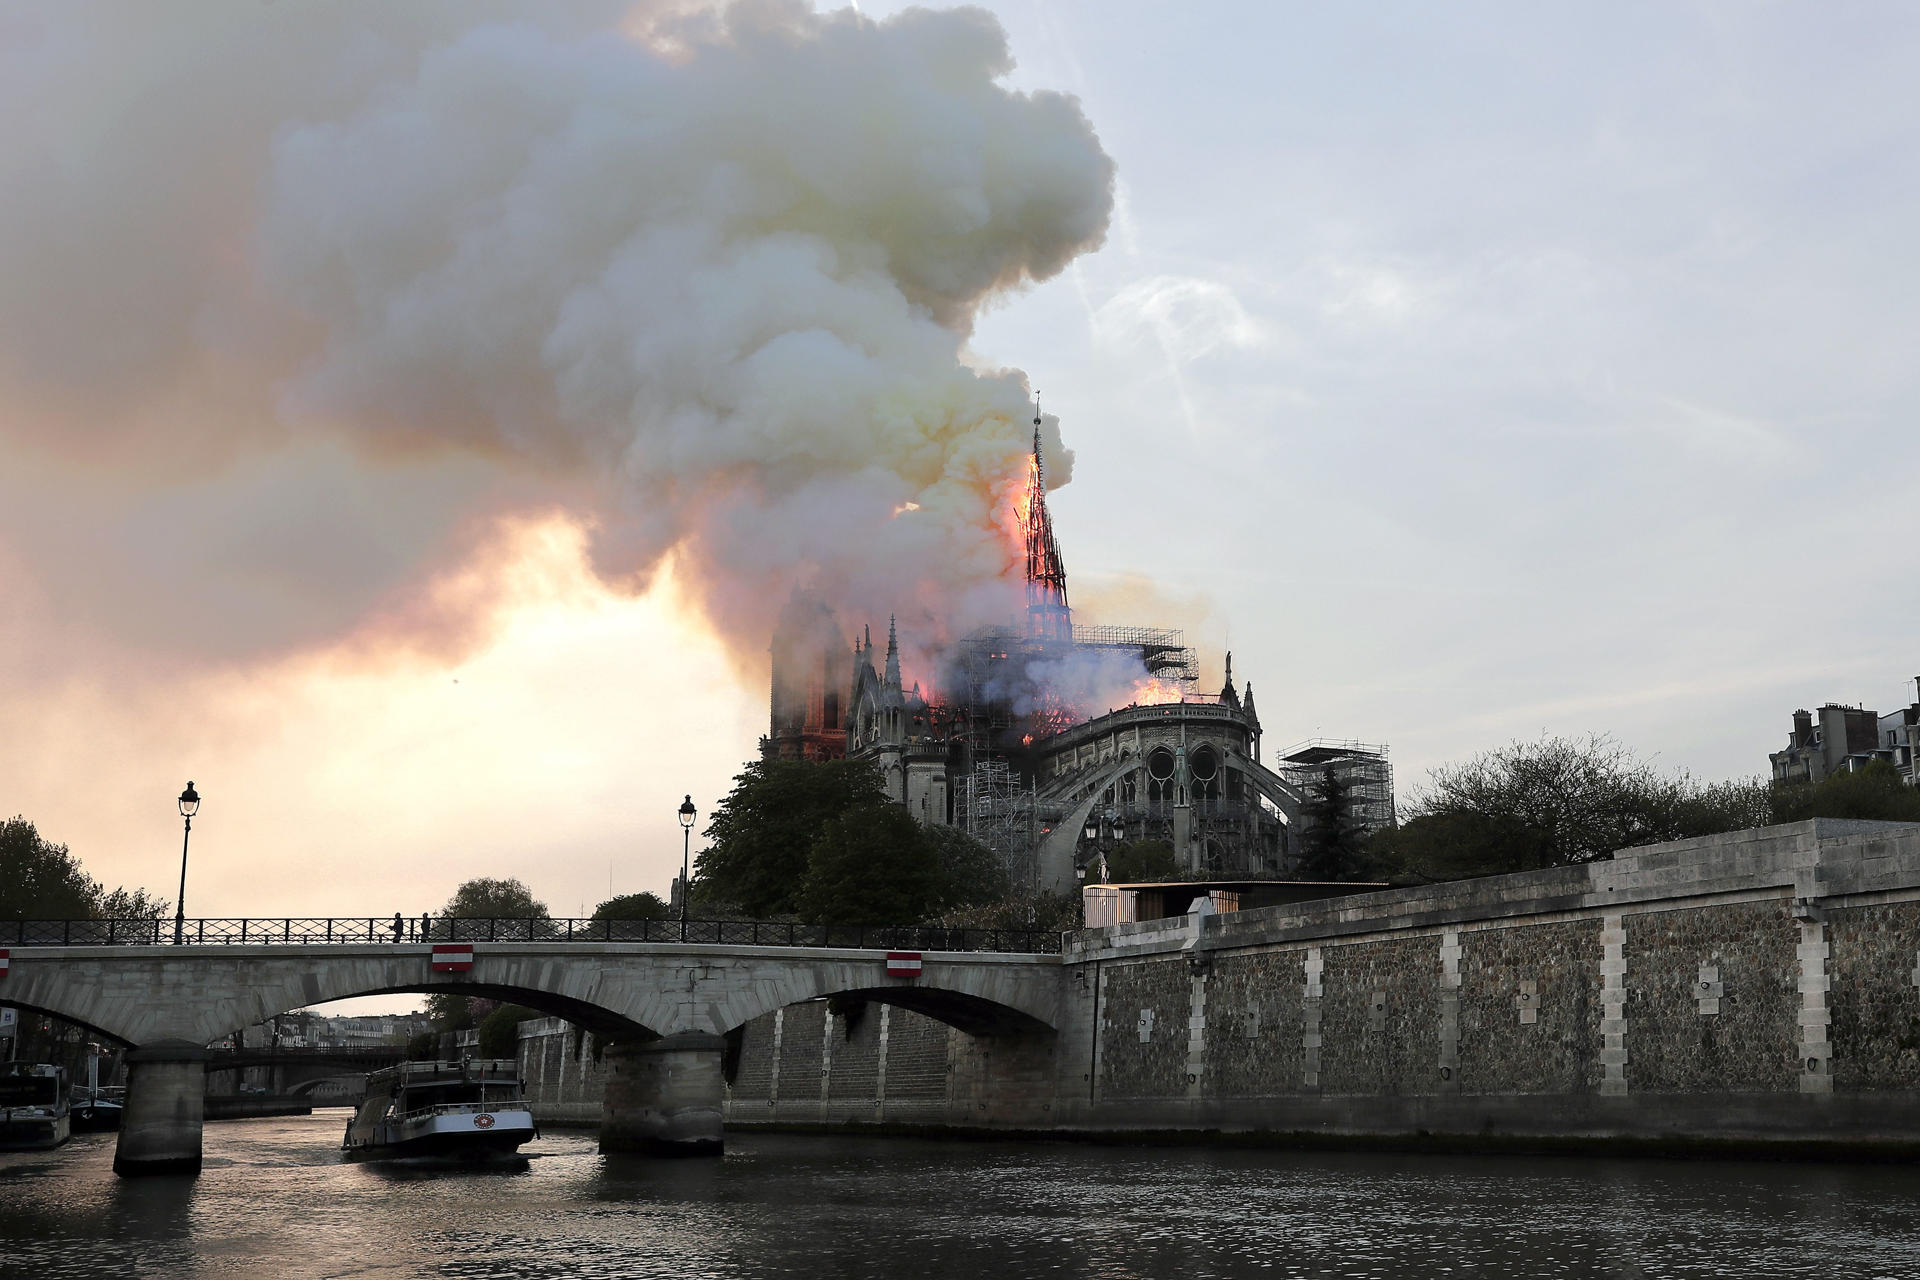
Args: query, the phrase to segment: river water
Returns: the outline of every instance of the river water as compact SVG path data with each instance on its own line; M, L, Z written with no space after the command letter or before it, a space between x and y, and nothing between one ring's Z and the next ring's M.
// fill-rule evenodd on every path
M336 1149L345 1111L208 1125L200 1178L119 1180L111 1172L113 1135L83 1135L55 1153L0 1154L0 1275L28 1277L872 1277L876 1280L1183 1277L1851 1277L1920 1278L1920 1169L1890 1166L1459 1157L732 1134L722 1160L664 1161L599 1155L590 1133L555 1132L529 1146L537 1155L516 1171L466 1172L396 1164L343 1164Z

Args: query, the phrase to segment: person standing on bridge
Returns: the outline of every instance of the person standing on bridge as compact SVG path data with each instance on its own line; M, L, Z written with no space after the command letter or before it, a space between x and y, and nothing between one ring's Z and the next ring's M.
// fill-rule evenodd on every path
M393 940L397 943L403 940L405 929L402 913L397 911L393 919Z

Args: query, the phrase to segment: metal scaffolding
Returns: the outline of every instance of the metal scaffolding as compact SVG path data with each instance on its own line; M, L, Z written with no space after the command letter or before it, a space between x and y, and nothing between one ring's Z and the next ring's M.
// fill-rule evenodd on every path
M1143 627L1083 625L1075 624L1072 629L1073 643L1086 647L1133 650L1138 653L1149 676L1186 685L1198 684L1198 661L1194 650L1186 645L1183 633L1179 630Z
M963 828L976 839L995 851L1008 875L1009 882L1016 892L1029 894L1037 891L1035 803L1033 792L1022 785L1004 760L978 760L962 784L960 810Z
M1325 739L1310 739L1281 752L1272 769L1303 795L1310 795L1329 769L1348 789L1349 813L1355 825L1368 833L1392 827L1396 821L1392 771L1387 746Z

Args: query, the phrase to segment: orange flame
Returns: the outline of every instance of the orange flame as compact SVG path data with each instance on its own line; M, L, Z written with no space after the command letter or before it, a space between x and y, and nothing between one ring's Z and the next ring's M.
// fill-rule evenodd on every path
M1131 705L1157 705L1177 703L1183 700L1183 689L1176 683L1152 676L1136 681L1131 690Z

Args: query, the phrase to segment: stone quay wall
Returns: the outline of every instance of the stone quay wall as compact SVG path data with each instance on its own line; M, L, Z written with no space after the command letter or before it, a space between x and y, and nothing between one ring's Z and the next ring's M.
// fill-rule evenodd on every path
M518 1053L519 1067L537 1123L556 1125L598 1126L602 1119L602 1108L608 1071L603 1059L604 1045L597 1044L593 1033L554 1016L520 1023Z
M1783 1143L1920 1151L1920 825L1816 821L1626 851L1602 863L1225 914L1147 922L1072 935L1061 968L1060 1026L973 1036L899 1007L823 1000L785 1007L744 1027L725 1108L731 1127L843 1126L855 1129L1250 1135L1278 1140L1498 1142L1519 1145Z

